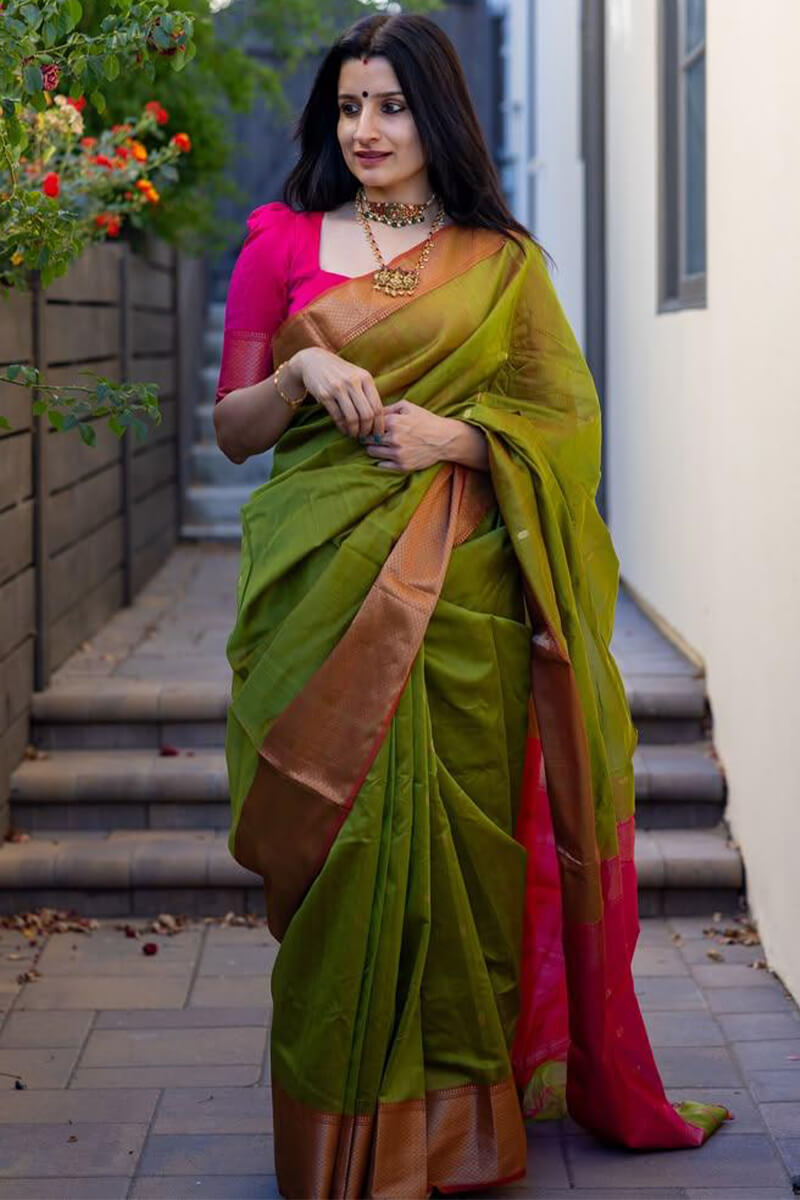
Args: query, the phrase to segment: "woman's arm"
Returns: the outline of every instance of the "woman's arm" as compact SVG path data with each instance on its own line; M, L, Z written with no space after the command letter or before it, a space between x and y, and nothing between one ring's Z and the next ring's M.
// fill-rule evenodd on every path
M445 444L445 457L449 460L477 470L489 470L488 448L485 434L478 428L458 419L442 418L450 428L450 441Z
M215 405L213 419L218 446L233 463L243 463L249 456L261 453L274 445L292 420L294 413L278 392L274 382L275 371L260 382L228 392ZM301 394L304 386L299 366L294 355L284 366L281 376L281 389L292 398Z

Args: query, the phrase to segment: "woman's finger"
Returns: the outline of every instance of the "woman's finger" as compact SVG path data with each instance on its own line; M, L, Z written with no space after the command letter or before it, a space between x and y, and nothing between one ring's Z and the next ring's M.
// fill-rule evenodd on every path
M362 382L362 387L374 415L369 432L384 435L386 428L386 423L383 403L379 392L372 376L367 373Z
M397 448L391 445L375 444L370 444L366 446L366 453L371 457L381 459L393 458L396 454Z
M346 428L344 422L337 400L334 398L320 398L319 401L328 413L333 421L336 427L342 434L346 435Z
M349 436L354 437L358 436L360 423L358 411L348 390L342 387L336 397L344 424L344 432Z
M354 436L367 436L372 430L374 419L374 414L372 405L364 391L360 381L356 380L349 384L349 394L356 410L359 420L359 426Z

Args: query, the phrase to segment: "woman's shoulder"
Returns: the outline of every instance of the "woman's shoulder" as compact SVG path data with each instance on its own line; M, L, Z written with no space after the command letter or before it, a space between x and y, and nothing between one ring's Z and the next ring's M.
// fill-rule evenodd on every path
M285 236L303 228L313 222L320 214L310 211L298 211L281 201L273 201L258 206L251 211L247 218L248 235L271 233Z

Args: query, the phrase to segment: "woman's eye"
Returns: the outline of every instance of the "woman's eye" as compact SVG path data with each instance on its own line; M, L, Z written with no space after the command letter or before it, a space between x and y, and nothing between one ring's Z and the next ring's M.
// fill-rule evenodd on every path
M383 107L383 111L390 115L394 115L405 110L405 106L397 102L387 102ZM340 106L340 110L343 115L348 116L356 115L359 106L349 103L345 103Z

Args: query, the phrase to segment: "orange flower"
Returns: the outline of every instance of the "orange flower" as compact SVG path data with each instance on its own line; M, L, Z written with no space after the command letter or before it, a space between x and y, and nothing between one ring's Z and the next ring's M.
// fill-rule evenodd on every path
M80 138L80 145L86 149L90 149L96 144L97 140L96 138L88 136Z
M140 162L145 162L147 159L147 150L142 143L135 139L128 139L127 144L129 151L133 158Z
M128 124L117 124L111 126L111 132L114 133L122 132L126 133L129 132L132 127Z
M170 140L172 145L173 143L180 152L188 153L191 149L191 141L189 135L183 132L175 134Z
M140 191L147 202L156 204L160 199L160 195L150 180L144 179L138 179L135 185Z
M42 191L49 197L55 197L59 196L60 186L59 174L52 172L45 176L42 182Z

